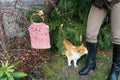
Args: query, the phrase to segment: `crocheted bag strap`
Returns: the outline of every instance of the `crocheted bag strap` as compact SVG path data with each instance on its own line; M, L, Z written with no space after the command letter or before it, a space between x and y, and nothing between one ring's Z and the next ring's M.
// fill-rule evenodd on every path
M42 19L42 22L44 22L44 16L39 16L39 15L37 12L36 14L32 14L32 16L30 18L30 22L33 23L34 22L33 19L34 16L38 16Z

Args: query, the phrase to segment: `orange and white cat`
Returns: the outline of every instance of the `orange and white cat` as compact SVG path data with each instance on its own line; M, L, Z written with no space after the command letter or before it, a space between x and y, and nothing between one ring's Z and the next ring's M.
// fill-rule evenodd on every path
M65 52L64 53L67 57L68 62L68 66L71 66L71 62L73 59L74 65L74 67L77 67L77 60L81 58L80 57L88 53L87 49L83 44L79 46L74 46L71 42L66 39L64 39L63 42L65 48Z

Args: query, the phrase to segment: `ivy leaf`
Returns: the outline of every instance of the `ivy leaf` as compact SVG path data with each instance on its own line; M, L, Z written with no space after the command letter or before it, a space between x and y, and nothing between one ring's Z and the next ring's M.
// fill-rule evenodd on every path
M6 71L5 74L8 76L6 77L10 77L11 76L9 72Z
M15 79L11 76L7 78L9 79L7 80L13 80Z
M0 67L0 71L3 71L5 68L4 67Z
M2 65L2 67L5 67L5 65L3 61L1 61Z
M10 65L15 67L16 67L16 65L17 67L20 62L18 62L20 61L16 62Z
M23 72L15 72L11 73L12 76L18 78L24 77L28 75L27 74Z
M0 79L3 75L3 71L0 71Z
M0 80L7 80L7 78L1 78Z
M8 67L9 63L8 65L8 60L6 61L4 66L7 67Z

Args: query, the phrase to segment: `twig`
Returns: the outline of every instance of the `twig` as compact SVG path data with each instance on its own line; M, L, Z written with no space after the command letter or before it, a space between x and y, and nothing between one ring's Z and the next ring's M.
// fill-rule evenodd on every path
M16 0L14 6L15 10L16 9L16 5L19 0Z

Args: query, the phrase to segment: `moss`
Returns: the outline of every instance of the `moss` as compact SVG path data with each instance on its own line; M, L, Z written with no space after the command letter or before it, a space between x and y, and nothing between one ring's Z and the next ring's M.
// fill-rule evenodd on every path
M79 64L77 68L76 69L73 65L73 62L72 65L73 66L69 67L67 65L67 58L65 56L58 54L55 55L55 59L53 60L49 63L50 62L46 63L43 63L43 66L39 67L42 69L39 69L45 72L44 80L106 80L108 76L111 66L110 67L111 62L108 60L111 60L110 54L107 53L111 53L111 49L110 51L103 51L106 53L106 57L102 56L104 55L100 56L97 56L97 67L94 72L92 69L89 74L86 76L80 76L78 73L81 68L83 68L84 65L85 67L85 58L86 58L85 56L81 58L78 62L78 64ZM100 53L100 51L97 52ZM120 80L120 77L119 78Z

